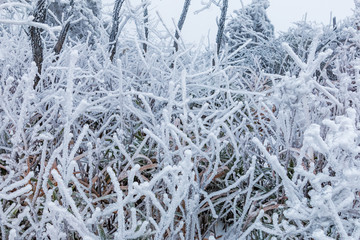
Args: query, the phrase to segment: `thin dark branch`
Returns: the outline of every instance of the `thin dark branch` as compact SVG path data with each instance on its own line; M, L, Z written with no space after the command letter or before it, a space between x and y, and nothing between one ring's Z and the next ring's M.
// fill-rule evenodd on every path
M178 40L180 36L178 30L180 31L181 31L185 22L186 17L188 12L191 0L185 0L182 12L178 22L177 28L178 28L175 33L175 38L174 45L175 51L178 51L178 45L177 40Z
M228 0L223 0L223 4L221 10L221 15L218 27L217 38L216 36L217 49L217 53L219 56L221 45L221 43L223 38L223 34L225 27L225 23L228 6Z
M60 33L58 40L54 48L55 55L58 55L61 51L65 40L70 27L70 22L67 22L66 25L65 25Z
M148 15L148 7L146 3L144 3L144 11L143 15L144 19L144 29L145 41L148 41L149 32L148 25L149 18ZM143 43L143 49L145 54L147 51L147 47L148 49L147 43Z
M33 55L33 59L36 65L38 70L38 74L36 76L34 80L34 88L36 87L40 79L41 71L42 71L43 55L43 47L44 49L43 43L41 37L42 29L35 27L31 26L33 27L30 27L30 35L32 50ZM38 0L33 16L34 16L34 22L44 23L45 21L47 10L47 1L45 0Z
M112 61L116 52L117 37L119 34L120 15L120 11L122 6L124 2L124 0L116 0L115 3L113 13L113 17L112 24L113 22L112 28L109 39L110 46L109 48L110 56L110 60Z

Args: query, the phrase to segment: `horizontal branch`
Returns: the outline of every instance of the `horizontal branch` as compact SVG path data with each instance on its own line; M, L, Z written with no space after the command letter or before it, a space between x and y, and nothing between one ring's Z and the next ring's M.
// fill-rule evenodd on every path
M33 9L31 5L30 4L20 3L12 2L8 2L10 3L4 3L0 5L0 9L2 9L12 7L24 7L29 9Z
M14 20L0 19L0 24L19 25L25 25L29 26L43 29L49 32L51 38L56 39L56 37L54 33L56 31L61 31L62 27L60 26L54 27L50 27L49 25L41 23L31 21L27 20Z

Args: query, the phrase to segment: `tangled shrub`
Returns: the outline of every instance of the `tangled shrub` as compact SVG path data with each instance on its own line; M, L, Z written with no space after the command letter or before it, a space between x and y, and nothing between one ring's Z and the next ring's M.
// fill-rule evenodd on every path
M182 46L175 53L172 48L173 39L161 37L150 39L121 37L112 61L105 20L97 33L105 35L91 41L70 39L58 53L53 51L56 41L51 37L63 34L56 26L46 27L46 23L37 23L45 29L42 33L44 56L41 73L33 60L31 43L21 26L37 24L27 19L18 26L16 21L27 14L28 4L11 2L0 5L1 19L12 19L5 25L1 25L0 46L0 230L2 239L217 239L272 239L276 238L315 239L358 239L360 234L358 210L359 204L359 187L355 184L359 177L358 75L359 65L357 60L358 32L350 26L342 33L349 41L342 42L337 48L319 48L321 33L311 40L305 61L286 42L281 46L287 54L289 70L270 74L248 65L232 65L226 48L219 58L213 52ZM140 8L123 10L126 16L139 20ZM326 65L331 65L336 78L328 78ZM147 44L146 52L142 44Z

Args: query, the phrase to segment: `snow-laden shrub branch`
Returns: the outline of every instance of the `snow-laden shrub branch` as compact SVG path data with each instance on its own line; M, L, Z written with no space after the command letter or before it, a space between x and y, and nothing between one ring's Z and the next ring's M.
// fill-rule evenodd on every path
M253 65L232 57L252 51L254 64L258 56L248 38L231 53L225 45L219 57L214 50L194 49L185 45L175 53L172 48L172 37L158 33L149 15L148 29L150 35L144 39L141 33L138 39L121 31L113 61L109 57L106 21L99 18L96 23L98 38L76 38L70 34L60 53L55 56L53 49L56 42L47 32L43 32L44 52L41 75L37 87L32 89L37 67L33 64L30 42L22 28L14 25L0 25L0 230L2 239L64 239L68 238L79 239L270 239L274 238L358 239L360 234L358 210L359 204L359 190L356 184L359 179L358 83L359 69L356 50L359 45L359 34L350 27L338 36L337 47L323 42L328 32L318 34L297 45L292 42L276 45L285 49L281 54L271 57L271 51L265 55L281 66L268 72L259 64ZM29 13L18 10L29 7L10 3L0 6L0 15L5 19L20 20ZM126 0L123 11L126 16L120 21L124 28L127 21L142 22L139 6L132 6ZM206 1L205 4L219 4L221 1ZM146 52L140 46L147 45Z

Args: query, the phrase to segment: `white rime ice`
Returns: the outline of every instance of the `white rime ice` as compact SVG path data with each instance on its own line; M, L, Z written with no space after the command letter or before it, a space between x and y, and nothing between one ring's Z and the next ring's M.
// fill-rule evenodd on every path
M32 12L38 1L0 1L0 239L180 239L190 240L199 239L360 239L360 62L359 1L353 17L336 25L319 27L304 21L277 37L265 13L270 1L256 0L233 15L227 12L227 1L202 0L203 12L211 6L223 9L221 26L226 28L218 41L220 46L190 45L182 38L180 28L192 23L183 15L185 24L175 31L152 12L151 1L117 1L111 16L109 4L97 0L81 1L46 1L49 7L44 22L36 22ZM33 54L27 27L36 28L42 47L43 60Z

